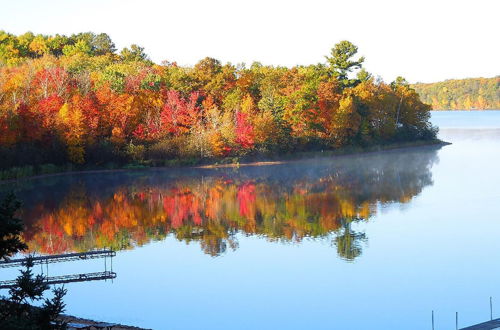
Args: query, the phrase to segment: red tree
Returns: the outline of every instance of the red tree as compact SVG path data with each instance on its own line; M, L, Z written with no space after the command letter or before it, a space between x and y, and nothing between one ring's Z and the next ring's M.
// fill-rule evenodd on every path
M196 104L199 97L199 92L192 92L187 100L181 97L178 91L171 90L166 93L166 100L161 113L161 119L162 131L176 135L188 132L190 128L198 122L201 118L201 108Z
M251 149L254 145L254 131L252 125L249 123L247 114L240 112L236 112L236 141L241 147L245 149Z

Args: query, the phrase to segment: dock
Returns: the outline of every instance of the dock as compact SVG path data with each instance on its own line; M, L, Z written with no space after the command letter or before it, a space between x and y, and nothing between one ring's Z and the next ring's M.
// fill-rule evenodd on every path
M487 330L500 329L500 318L499 318L492 320L478 324L460 329L461 330Z
M39 256L31 257L31 259L35 265L38 264L44 264L62 262L82 260L112 257L116 256L116 252L108 249L102 250L95 250L86 252L74 253L70 253L54 255ZM14 267L18 267L22 266L26 262L28 258L20 258L16 259L12 259L8 260L0 261L0 268Z
M59 284L79 282L95 281L102 280L113 279L117 277L117 273L110 271L101 272L78 274L74 274L68 275L47 277L45 282L50 285L55 284ZM8 289L17 286L17 280L8 280L6 281L0 281L0 289Z

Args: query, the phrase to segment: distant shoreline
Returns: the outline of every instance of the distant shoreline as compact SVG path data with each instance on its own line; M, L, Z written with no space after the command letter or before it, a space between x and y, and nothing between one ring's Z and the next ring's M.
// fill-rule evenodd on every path
M496 77L483 78L447 79L448 80L431 83L418 83L410 85L419 95L422 102L432 105L432 110L438 111L447 110L458 111L497 110L500 108L500 100L498 96L498 85L500 82L500 76L494 76Z
M281 154L273 156L264 156L260 155L244 157L235 161L229 162L225 158L221 163L213 160L203 164L202 160L196 165L179 162L172 166L149 166L130 164L126 164L122 168L108 169L105 168L59 171L52 173L32 175L20 178L0 180L0 185L18 182L23 180L36 179L42 178L76 174L113 173L143 170L185 168L197 168L201 169L222 168L235 168L253 166L262 166L284 164L292 161L296 161L314 158L321 158L345 156L360 154L368 154L394 150L410 149L418 147L435 146L444 146L452 144L438 139L433 140L420 140L411 142L395 143L365 147L347 147L334 150L318 151L309 151L286 154Z

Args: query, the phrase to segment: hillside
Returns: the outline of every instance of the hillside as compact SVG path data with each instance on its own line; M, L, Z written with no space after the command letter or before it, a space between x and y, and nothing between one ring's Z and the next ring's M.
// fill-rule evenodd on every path
M492 78L474 78L455 80L447 80L442 82L430 83L417 83L412 86L420 96L422 101L432 105L433 110L462 110L485 109L500 109L500 75Z

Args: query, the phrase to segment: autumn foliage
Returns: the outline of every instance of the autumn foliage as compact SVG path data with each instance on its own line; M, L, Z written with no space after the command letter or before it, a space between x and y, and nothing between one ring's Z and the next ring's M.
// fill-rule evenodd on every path
M420 96L423 101L432 105L433 110L482 110L489 109L496 110L500 109L500 75L495 77L489 78L473 78L454 80L446 80L441 82L431 83L418 83L412 86Z
M290 68L266 66L256 62L249 67L220 63L217 59L205 58L193 67L181 67L171 61L158 65L150 61L142 48L134 45L117 53L111 40L104 34L85 33L71 36L35 36L29 33L18 37L0 31L0 155L4 160L0 168L48 163L101 164L108 162L150 162L161 163L173 159L194 158L198 159L237 156L254 153L274 153L316 149L321 150L361 144L377 144L395 141L434 138L435 132L428 122L430 107L422 103L413 89L402 79L389 85L373 78L365 72L357 78L351 77L364 60L348 61L358 49L348 42L340 42L334 49L328 63ZM335 61L335 56L342 56L342 61Z

